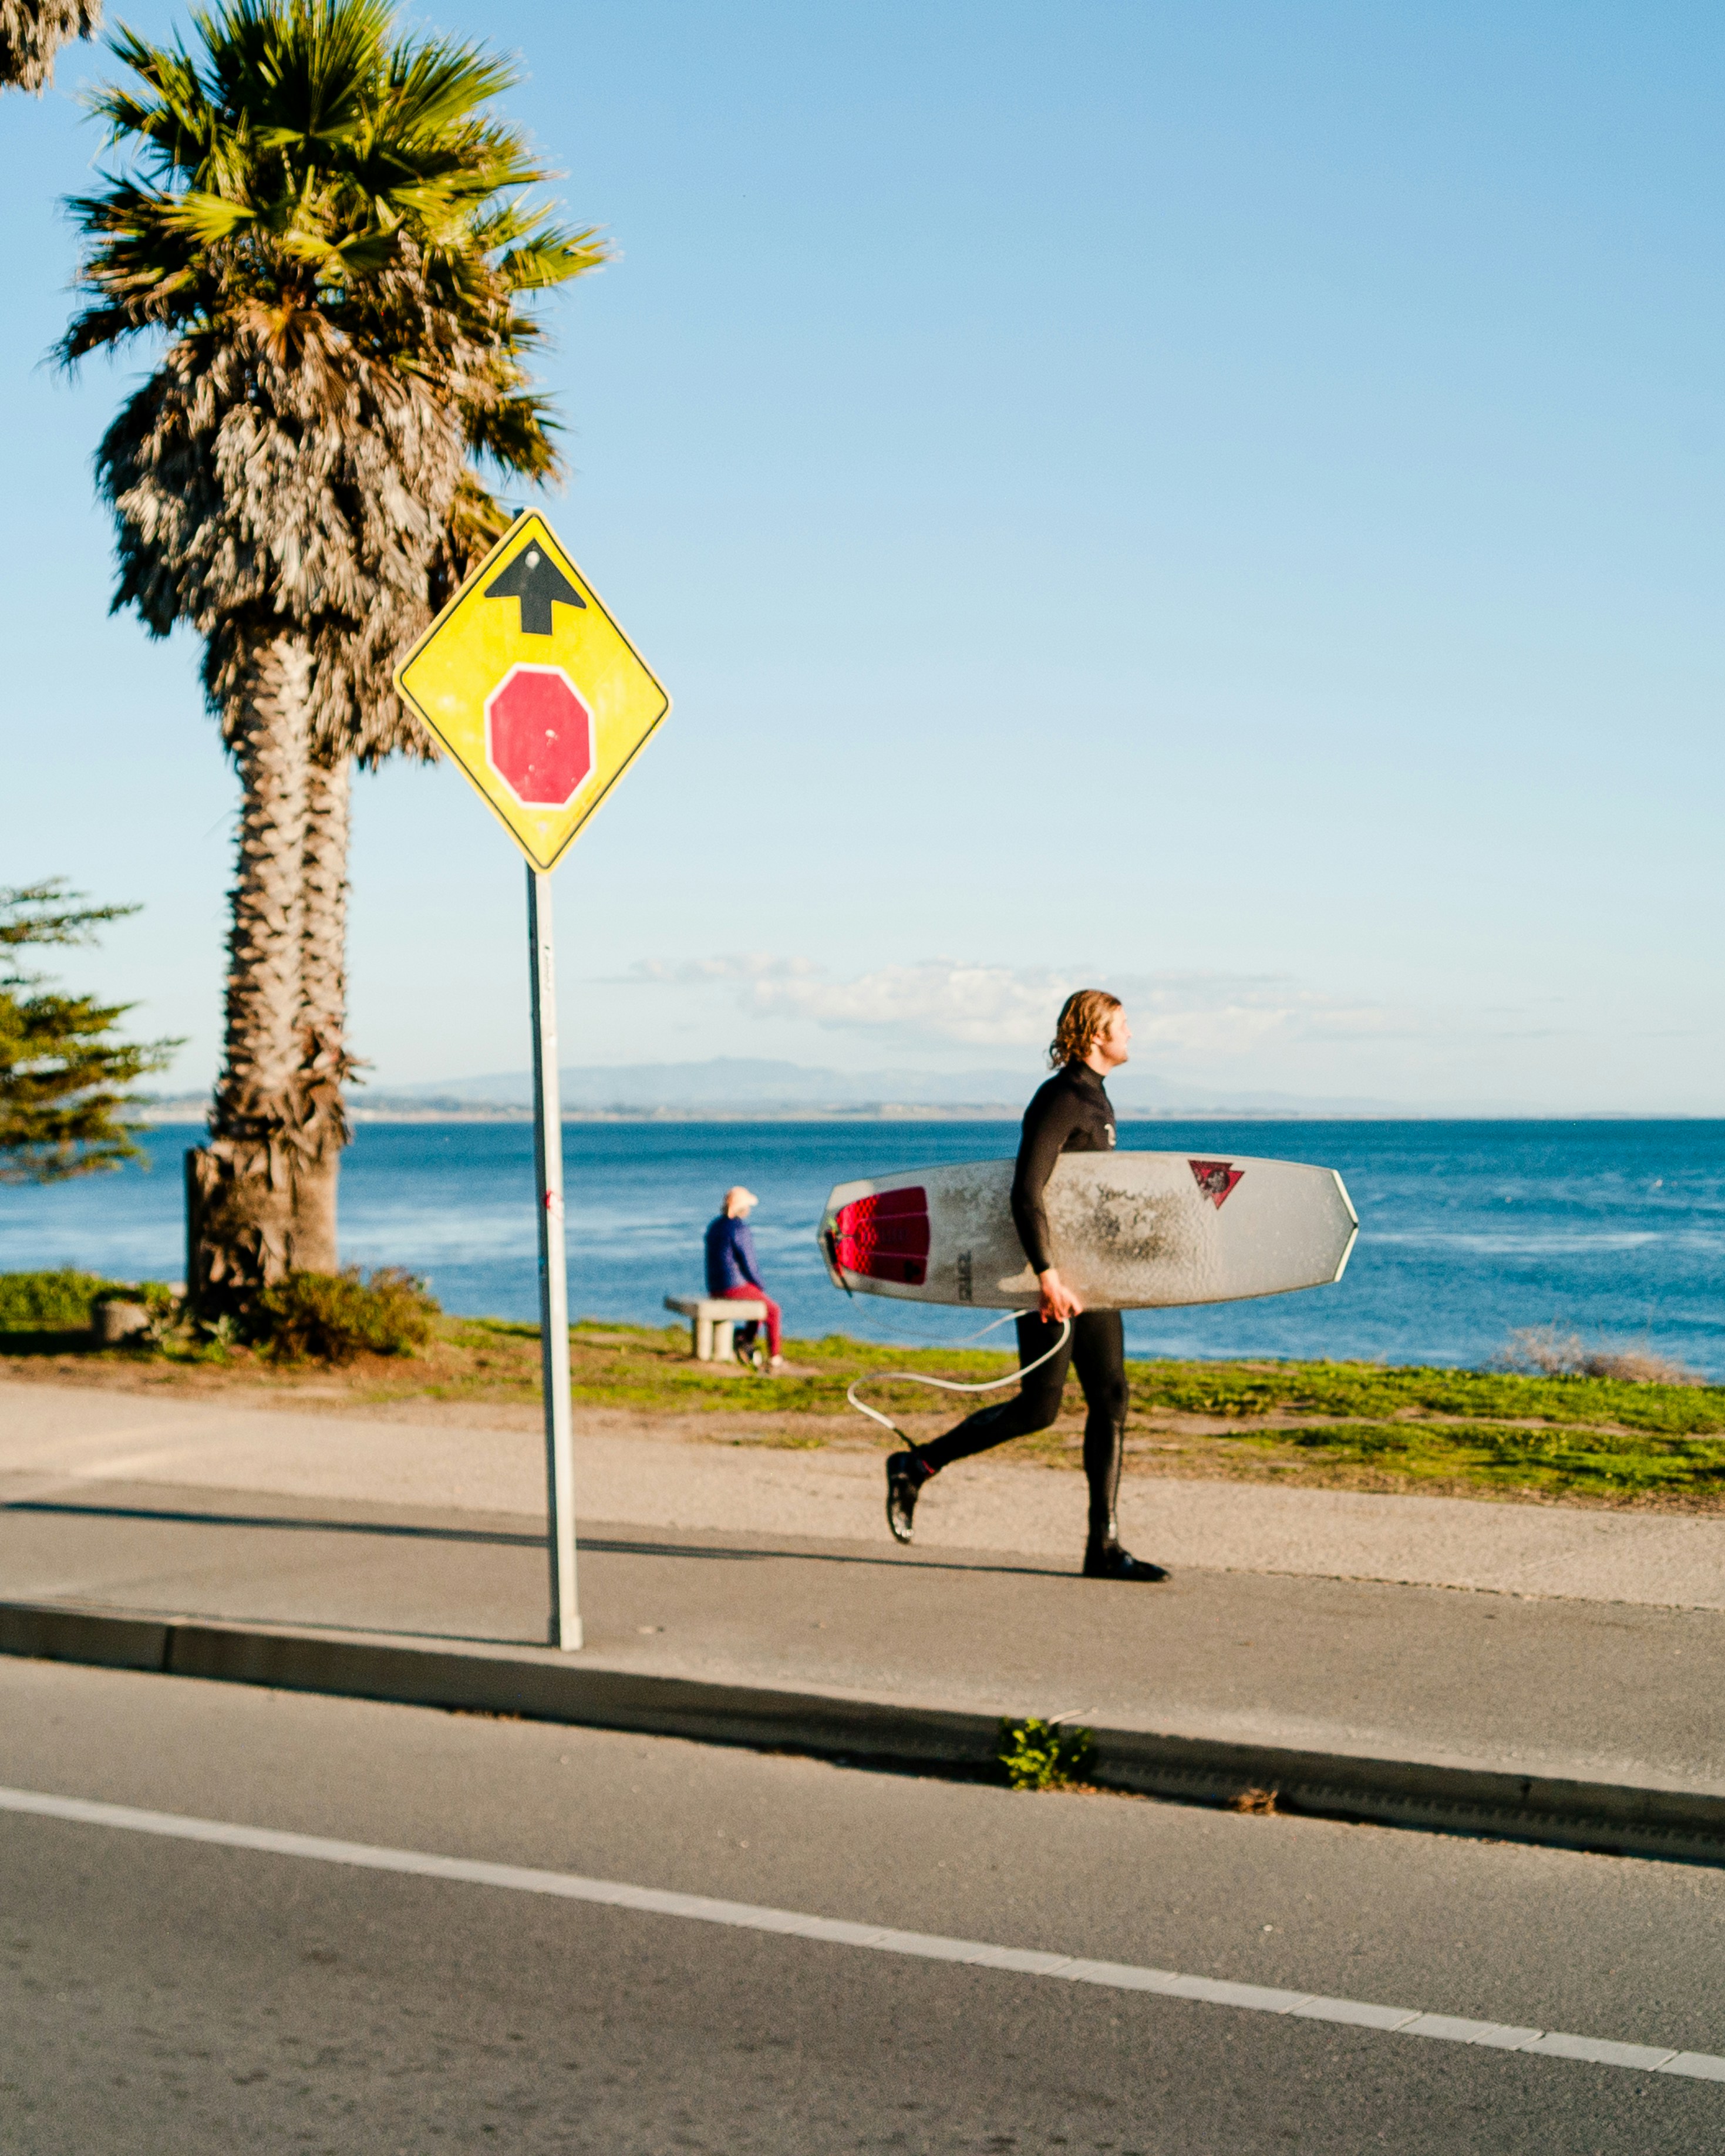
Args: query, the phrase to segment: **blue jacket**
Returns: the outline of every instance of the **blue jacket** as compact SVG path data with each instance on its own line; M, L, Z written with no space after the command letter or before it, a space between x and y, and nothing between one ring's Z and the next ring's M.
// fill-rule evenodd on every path
M709 1296L718 1296L739 1286L762 1290L750 1229L745 1220L721 1214L708 1225L705 1238L706 1291Z

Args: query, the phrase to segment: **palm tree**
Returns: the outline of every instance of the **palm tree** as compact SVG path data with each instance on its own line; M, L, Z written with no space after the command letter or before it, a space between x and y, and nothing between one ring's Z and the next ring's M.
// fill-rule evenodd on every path
M193 18L199 49L154 47L122 30L112 46L135 79L92 100L127 164L72 208L88 240L80 276L88 299L60 346L66 363L153 331L168 340L154 372L120 410L97 456L100 487L116 514L120 572L115 608L133 607L157 635L188 624L205 639L204 689L241 778L242 803L228 955L224 1056L206 1147L187 1158L193 1294L205 1307L240 1305L290 1268L333 1269L335 1168L346 1137L343 944L348 766L434 750L395 697L389 670L501 515L470 459L536 481L559 472L547 402L530 388L524 360L541 334L525 302L605 259L593 233L564 231L521 192L550 177L521 134L482 109L518 78L510 64L454 40L399 35L388 0L228 0Z
M66 44L93 35L100 20L100 0L0 0L0 88L18 87L41 95L51 79L55 54Z

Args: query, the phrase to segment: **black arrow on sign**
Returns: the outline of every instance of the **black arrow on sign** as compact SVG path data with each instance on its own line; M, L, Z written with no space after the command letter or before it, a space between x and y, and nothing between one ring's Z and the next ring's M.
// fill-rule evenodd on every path
M519 599L521 634L548 637L553 634L553 601L585 608L586 603L548 556L537 547L529 547L485 590L486 598Z

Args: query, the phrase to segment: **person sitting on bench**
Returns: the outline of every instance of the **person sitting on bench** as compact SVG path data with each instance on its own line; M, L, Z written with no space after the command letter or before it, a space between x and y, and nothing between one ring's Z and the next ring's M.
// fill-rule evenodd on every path
M762 1285L747 1215L760 1202L755 1194L739 1184L724 1193L721 1213L706 1227L705 1242L707 1295L715 1299L759 1301L765 1303L770 1369L782 1367L780 1307ZM752 1345L757 1328L754 1320L741 1327L739 1347Z

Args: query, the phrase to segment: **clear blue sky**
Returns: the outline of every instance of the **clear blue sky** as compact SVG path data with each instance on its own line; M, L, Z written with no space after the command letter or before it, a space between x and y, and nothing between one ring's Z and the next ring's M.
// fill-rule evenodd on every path
M419 17L520 53L530 77L508 103L563 168L568 214L610 233L620 259L553 304L549 381L569 422L573 484L550 508L561 533L675 695L673 717L557 876L565 1060L599 1063L760 1054L841 1066L1034 1067L1054 1000L1081 979L1117 985L1137 1017L1138 1067L1181 1085L1462 1106L1725 1112L1721 685L1723 17L1698 5L1553 5L577 6L500 0ZM74 240L57 201L85 183L96 144L73 93L110 61L80 47L48 100L0 103L3 723L0 882L54 875L146 910L65 975L141 1000L140 1027L190 1037L177 1078L202 1085L213 1071L234 788L195 686L196 650L108 616L111 538L92 501L90 454L131 371L95 365L69 386L40 362L64 320ZM362 783L354 860L352 1035L385 1083L521 1067L526 1051L520 866L459 776L402 768ZM156 35L182 18L151 0L126 18Z

